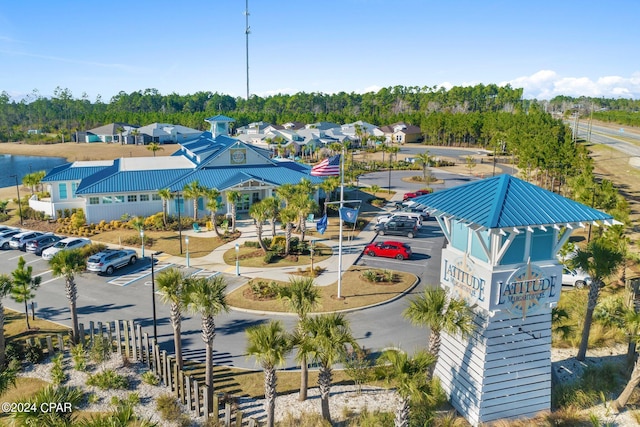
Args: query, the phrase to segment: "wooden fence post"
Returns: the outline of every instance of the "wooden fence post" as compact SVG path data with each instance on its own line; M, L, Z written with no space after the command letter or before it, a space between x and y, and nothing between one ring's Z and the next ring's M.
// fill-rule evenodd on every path
M217 419L219 418L220 404L219 395L215 393L214 394L212 398L212 407L211 411ZM208 400L205 400L205 405L209 406L208 405ZM208 390L208 389L205 383L205 390L209 391Z
M200 398L200 390L198 382L195 378L193 382L194 396L194 408L198 417L202 416L202 410Z
M121 342L121 337L120 320L116 320L115 323L115 328L116 342L117 353L120 354L122 353Z
M227 426L231 426L231 404L228 402L226 402L225 405L225 425Z
M58 348L60 352L64 351L64 339L63 334L59 333L57 334L58 342Z
M79 323L79 342L84 345L86 344L85 341L85 332L84 325L83 323Z
M107 334L109 342L110 343L112 347L110 348L113 348L114 341L113 339L112 326L112 322L107 322L106 326L107 330Z
M250 417L248 427L258 427L256 418L252 417Z
M162 369L160 356L159 347L155 339L153 339L152 344L153 342L154 360L154 366L156 374L161 378L162 378Z
M203 391L203 397L204 415L205 421L206 423L209 419L210 410L208 402L209 402L209 392L208 387L204 384ZM215 412L216 419L218 418L218 414L216 413Z
M52 357L54 352L53 342L52 335L51 337L50 335L46 337L46 340L48 352L50 357Z
M189 411L193 410L192 393L191 387L192 387L191 381L191 377L185 374L184 379L185 388L186 396L186 402L187 408Z
M138 360L142 362L144 362L143 344L142 329L140 324L137 324L136 327L137 331L136 336L137 336L138 356Z
M165 386L168 386L171 390L171 380L170 376L171 374L167 357L167 352L166 350L162 350L162 369L164 373L164 382Z
M238 410L236 413L235 421L236 427L242 427L243 414L242 412Z
M128 321L124 320L126 321L123 321L124 343L125 346L124 351L124 355L128 358L130 357L129 336L129 332Z
M170 356L168 356L166 351L164 351L164 355L166 363L166 368L168 380L168 385L169 391L175 393L174 389L175 383L174 376L173 378L172 359L174 359Z
M92 344L94 341L94 327L95 329L94 322L92 321L89 322L90 334L90 338Z
M103 338L103 323L101 322L97 322L97 331L96 335L100 337L101 338Z
M132 319L129 323L130 325L131 334L132 354L132 360L135 362L137 359L137 337L135 325Z
M148 334L145 332L143 335L143 343L145 348L144 355L145 363L146 363L149 370L151 370L151 364L150 355L151 357L150 348L150 342Z

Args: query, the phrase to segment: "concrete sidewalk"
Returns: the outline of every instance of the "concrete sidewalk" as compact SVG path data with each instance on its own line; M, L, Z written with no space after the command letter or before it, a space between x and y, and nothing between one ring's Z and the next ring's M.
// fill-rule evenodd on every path
M242 233L240 238L219 247L206 256L196 258L190 257L190 266L219 272L230 275L235 275L236 271L235 265L226 264L222 258L226 251L234 249L236 244L243 246L246 241L257 241L256 228L252 218L238 220L237 229ZM347 271L360 257L365 246L375 239L374 223L370 222L363 230L348 240L348 223L343 230L342 261L342 272ZM326 286L337 282L339 266L339 240L318 236L308 237L308 239L332 248L332 254L328 259L314 264L325 269L315 280L317 286ZM299 266L281 267L244 267L240 266L240 276L248 280L252 278L260 278L284 281L288 281L290 273L298 270ZM186 266L186 259L183 257L162 255L158 258L163 261ZM215 233L211 231L197 233L191 230L182 231L182 234L200 238L207 237L215 237ZM391 201L402 200L402 194L396 193ZM265 230L264 237L271 236L271 227ZM331 219L337 222L337 217Z

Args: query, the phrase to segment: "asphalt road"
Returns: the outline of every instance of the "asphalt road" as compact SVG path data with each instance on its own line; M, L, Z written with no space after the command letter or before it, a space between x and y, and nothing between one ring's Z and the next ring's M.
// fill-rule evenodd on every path
M593 143L606 145L623 153L632 156L640 156L640 134L627 130L624 126L620 126L617 130L602 126L592 125L591 132L589 136L589 127L588 122L578 122L578 137L588 140ZM566 125L572 126L571 122Z

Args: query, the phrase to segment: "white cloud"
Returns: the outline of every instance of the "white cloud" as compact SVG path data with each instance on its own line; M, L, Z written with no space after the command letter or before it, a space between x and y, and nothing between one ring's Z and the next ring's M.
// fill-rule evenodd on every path
M501 84L509 83L513 88L523 88L525 98L534 99L550 99L559 95L578 97L582 96L593 97L616 98L620 97L627 98L640 98L640 72L636 73L629 77L615 76L603 76L594 81L588 77L573 77L561 76L552 70L541 70L529 76L522 76Z

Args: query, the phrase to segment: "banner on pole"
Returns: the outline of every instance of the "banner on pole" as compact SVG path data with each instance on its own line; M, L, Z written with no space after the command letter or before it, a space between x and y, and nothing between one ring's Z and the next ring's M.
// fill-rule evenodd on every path
M346 222L353 223L357 222L358 213L358 209L354 209L345 207L343 207L339 209L340 220L341 219Z
M326 214L323 216L317 221L316 226L317 231L322 235L326 231L328 223L328 219Z

